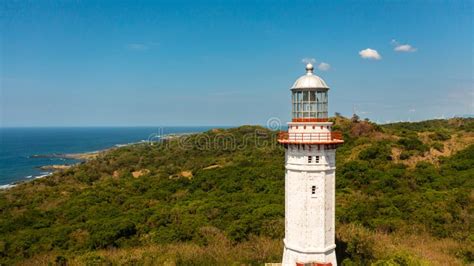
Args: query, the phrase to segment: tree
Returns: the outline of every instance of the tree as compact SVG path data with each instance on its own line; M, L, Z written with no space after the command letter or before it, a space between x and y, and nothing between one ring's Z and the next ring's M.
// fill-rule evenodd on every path
M351 119L351 120L353 123L357 123L359 121L360 117L356 114L354 113Z

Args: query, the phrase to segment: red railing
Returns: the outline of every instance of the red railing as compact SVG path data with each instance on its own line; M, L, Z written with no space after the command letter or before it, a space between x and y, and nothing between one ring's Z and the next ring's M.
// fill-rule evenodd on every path
M292 122L328 122L328 118L294 118L293 117Z
M342 132L330 132L324 133L326 132L316 133L297 133L279 132L278 140L281 142L288 143L294 142L295 143L316 143L333 142L331 143L343 142Z

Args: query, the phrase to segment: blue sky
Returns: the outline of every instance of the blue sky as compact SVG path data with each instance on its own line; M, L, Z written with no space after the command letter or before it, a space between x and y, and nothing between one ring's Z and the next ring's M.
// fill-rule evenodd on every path
M1 84L0 101L0 125L5 126L72 126L219 125L264 124L273 116L287 122L290 118L290 86L304 71L303 58L314 60L317 67L323 62L329 65L329 70L315 70L330 86L329 103L330 113L339 112L350 117L354 109L362 117L367 117L374 121L418 120L474 113L473 36L473 1L465 1L192 1L2 1L0 71Z

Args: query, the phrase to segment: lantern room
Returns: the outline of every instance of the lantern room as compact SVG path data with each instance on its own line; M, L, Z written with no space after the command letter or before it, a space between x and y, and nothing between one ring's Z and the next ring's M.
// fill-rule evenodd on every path
M307 64L306 69L306 74L297 79L292 88L292 119L294 122L319 121L327 121L328 115L328 92L329 88L321 78L313 74L314 69L312 64Z

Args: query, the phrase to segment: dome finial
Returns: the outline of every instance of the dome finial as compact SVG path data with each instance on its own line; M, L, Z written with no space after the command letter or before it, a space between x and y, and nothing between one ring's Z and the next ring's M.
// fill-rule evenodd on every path
M312 74L314 69L312 64L310 63L309 62L306 66L306 70L307 74Z

